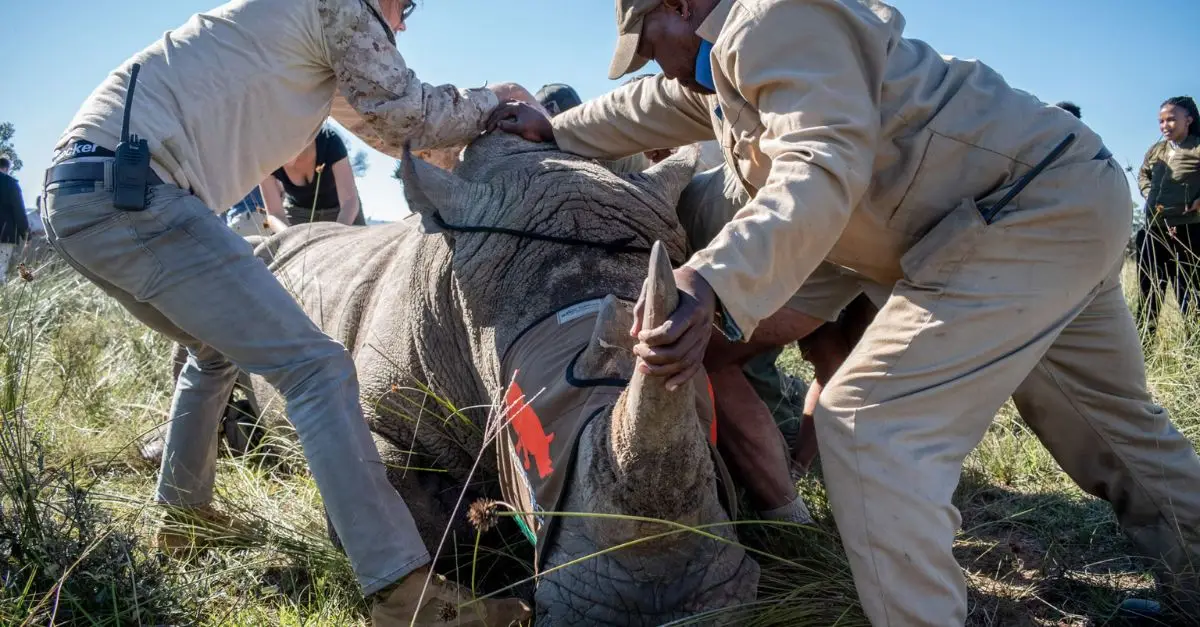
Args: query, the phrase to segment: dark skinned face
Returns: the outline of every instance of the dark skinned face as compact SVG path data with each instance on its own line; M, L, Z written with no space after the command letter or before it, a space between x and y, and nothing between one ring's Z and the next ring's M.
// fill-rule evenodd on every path
M1192 118L1184 108L1173 105L1166 105L1161 108L1159 115L1160 131L1168 140L1179 142L1187 138L1189 126L1192 122Z
M695 31L714 6L712 0L666 0L656 9L645 16L638 51L639 56L657 61L667 78L675 80L689 90L705 94L714 93L695 81L696 60L702 40Z

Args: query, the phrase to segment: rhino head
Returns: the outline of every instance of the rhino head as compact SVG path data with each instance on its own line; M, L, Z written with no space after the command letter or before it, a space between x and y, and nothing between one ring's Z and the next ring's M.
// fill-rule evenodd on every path
M611 408L589 422L581 435L560 511L599 515L562 518L539 551L541 574L535 595L539 624L655 625L755 599L759 567L738 545L718 494L718 472L706 439L710 417L698 415L698 400L708 395L702 379L668 392L664 380L635 373L631 336L631 304L646 290L645 326L658 326L679 302L670 260L682 261L687 248L674 206L695 172L696 154L684 150L642 173L617 175L595 162L499 133L482 137L467 148L453 174L407 155L401 170L408 204L428 229L452 240L454 281L481 378L494 390L504 387L499 358L522 331L546 315L588 298L604 298L589 344L578 361L579 369L620 373L628 382ZM520 236L520 232L640 247L642 252L620 252ZM685 530L704 525L703 533Z

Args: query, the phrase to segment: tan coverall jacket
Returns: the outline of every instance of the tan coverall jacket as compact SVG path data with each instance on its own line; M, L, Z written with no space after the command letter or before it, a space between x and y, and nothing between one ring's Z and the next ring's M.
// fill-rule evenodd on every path
M1120 505L1117 515L1140 551L1161 558L1178 574L1200 559L1196 531L1200 526L1200 464L1192 447L1148 396L1139 341L1120 289L1119 272L1131 222L1129 185L1097 135L1072 115L1011 87L986 64L942 56L925 43L902 37L904 20L894 8L873 0L722 0L696 33L713 44L711 58L716 95L700 96L665 78L638 81L558 116L552 121L559 146L588 157L609 158L715 138L752 199L689 264L712 285L725 312L727 335L746 334L788 301L823 260L893 289L890 297L856 349L824 391L816 422L830 500L865 610L876 625L962 625L967 613L965 581L950 549L961 517L950 501L965 457L980 441L1000 406L1012 395L1025 420L1083 489ZM988 222L983 214L1071 133L1076 137L1061 156Z
M1075 118L1007 85L999 75L980 63L945 59L926 45L902 38L903 20L896 10L876 2L724 0L697 32L712 43L716 96L700 96L663 77L639 81L553 118L556 140L562 148L586 156L609 158L641 152L645 146L670 147L716 138L754 201L691 264L710 282L744 335L780 307L824 258L883 284L901 278L900 256L964 198L979 199L1015 179L1048 154L1069 132L1078 136L1067 156L1093 157L1103 145L1099 137ZM773 246L737 247L734 242L761 238L769 233ZM804 40L820 41L820 46L795 45Z
M113 150L119 142L124 101L134 60L142 64L134 94L130 132L148 141L154 171L163 180L189 190L213 210L222 212L239 200L270 173L300 153L330 116L376 149L398 157L406 140L414 150L467 143L481 131L483 122L499 101L493 91L422 83L405 62L375 0L258 0L228 4L196 15L111 73L91 94L62 135L55 149L63 149L73 137Z

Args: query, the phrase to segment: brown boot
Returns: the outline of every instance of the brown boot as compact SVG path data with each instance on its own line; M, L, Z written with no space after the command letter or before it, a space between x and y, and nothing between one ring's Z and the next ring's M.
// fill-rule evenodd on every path
M235 525L232 518L215 510L209 505L192 508L165 506L166 511L161 525L156 535L154 544L155 548L177 556L192 551L218 544L220 539L231 537Z
M508 627L529 619L532 614L528 606L518 598L487 599L461 606L471 600L471 592L439 575L433 577L425 589L425 584L429 570L427 566L414 571L392 587L378 593L372 609L372 623L374 627L447 627L453 626L472 627Z

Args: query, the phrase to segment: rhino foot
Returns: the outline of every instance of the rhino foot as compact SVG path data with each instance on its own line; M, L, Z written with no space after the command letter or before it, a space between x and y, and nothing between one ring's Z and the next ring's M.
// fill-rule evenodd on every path
M161 464L162 455L165 446L166 428L163 424L146 436L139 442L139 454L140 458L149 464L156 466Z
M224 439L226 447L219 447L218 451L227 451L232 457L245 457L257 451L265 459L270 460L275 456L263 446L264 429L257 408L251 399L242 399L235 401L231 400L218 427L218 437ZM156 466L161 464L167 432L166 423L158 426L140 440L138 447L139 457L147 463Z

